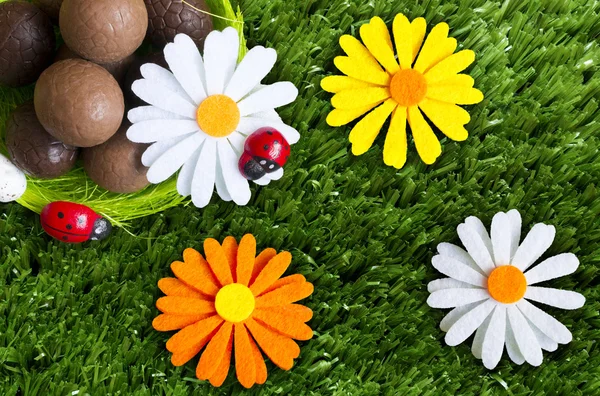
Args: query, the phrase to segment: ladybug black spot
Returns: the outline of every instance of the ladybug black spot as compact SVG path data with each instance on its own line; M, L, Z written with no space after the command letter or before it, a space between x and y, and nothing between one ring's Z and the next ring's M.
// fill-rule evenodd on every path
M290 149L289 145L286 145L285 147L286 151L289 151Z
M269 130L267 132L268 135L273 135L273 131Z
M263 146L265 147L263 147L265 151L269 150L269 145L267 144L265 145Z
M62 238L65 242L66 240L67 242L68 238L67 236L63 236Z
M281 143L277 140L275 140L274 143L275 145L279 145Z
M62 212L58 212L58 218L62 219L63 217L64 219L64 213Z
M67 224L66 226L67 230L71 230L73 228L71 224Z

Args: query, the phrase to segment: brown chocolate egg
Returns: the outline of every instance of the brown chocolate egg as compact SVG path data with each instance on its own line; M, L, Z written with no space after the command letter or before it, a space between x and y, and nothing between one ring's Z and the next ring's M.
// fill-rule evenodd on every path
M40 76L35 88L34 99L35 108L38 118L48 133L67 144L79 147L90 147L103 143L112 137L120 127L124 114L124 101L123 94L116 80L103 68L93 63L79 59L69 59L53 64Z
M101 145L90 148L83 149L83 155L84 168L91 179L101 187L109 191L117 193L131 193L136 192L146 187L149 183L146 176L148 169L142 165L141 158L148 145L135 143L131 142L126 136L126 132L130 124L124 124L116 134L109 140Z
M148 16L143 0L64 0L60 13L60 29L65 42L71 49L84 58L102 64L117 62L131 55L142 44L148 25Z
M18 107L11 115L6 126L5 138L9 155L14 164L26 173L32 176L46 179L59 177L69 172L74 166L78 156L79 149L65 144L48 134L38 120L33 103L29 102Z
M199 48L203 49L205 40L207 36L213 29L213 25L212 16L204 12L211 12L205 0L187 0L185 4L180 0L144 0L148 11L149 24L148 27L148 38L156 45L162 47L168 43L173 42L175 36L180 33L184 33L192 38Z
M34 5L23 1L0 2L0 85L5 85L13 87L17 87L33 83L48 66L52 62L55 46L55 36L52 24L47 15Z
M137 80L143 78L140 70L141 66L147 63L153 63L168 69L169 67L162 52L158 52L139 57L138 57L131 65L125 77L123 90L126 102L129 108L132 108L140 106L147 105L147 103L140 99L131 89L132 84Z
M58 22L60 10L63 0L34 0L33 2L53 20Z

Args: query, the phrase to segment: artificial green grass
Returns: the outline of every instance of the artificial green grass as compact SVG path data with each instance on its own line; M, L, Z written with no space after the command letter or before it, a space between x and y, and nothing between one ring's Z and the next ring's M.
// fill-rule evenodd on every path
M597 105L600 100L600 3L586 0L505 1L305 0L241 0L249 45L275 46L280 58L269 80L292 80L301 91L298 100L280 113L303 134L281 181L255 190L249 205L242 208L215 200L203 210L182 206L134 223L135 238L119 229L108 241L80 246L64 245L45 236L34 214L16 204L0 206L0 395L124 394L128 395L247 394L276 395L370 395L439 394L591 395L600 393L600 299L600 199L600 112ZM301 343L301 354L292 371L281 371L269 363L268 382L245 393L231 371L220 390L194 378L195 361L174 369L164 345L170 334L153 331L151 321L156 315L157 279L171 274L168 266L189 246L200 249L206 237L242 236L246 232L255 233L259 246L290 250L294 256L291 272L304 274L315 286L315 293L303 302L316 312L309 323L316 333L312 340ZM426 17L430 26L445 20L460 44L478 53L470 73L487 98L480 104L468 107L472 117L469 140L459 143L443 140L443 154L434 166L424 166L411 148L407 165L400 171L382 165L382 136L377 146L359 158L349 154L348 128L330 128L325 123L330 95L319 90L320 78L335 71L331 60L341 52L336 41L342 33L357 34L357 28L377 14L390 23L396 12ZM576 311L548 310L573 332L573 342L545 355L542 367L516 366L505 355L496 370L488 371L470 354L470 340L457 347L445 346L439 324L446 311L428 308L426 282L441 276L429 264L439 241L459 242L454 228L469 215L479 215L487 225L496 211L518 208L523 216L524 233L539 221L557 226L557 237L547 256L570 251L578 256L582 264L574 275L548 282L549 286L575 290L587 296L587 305Z

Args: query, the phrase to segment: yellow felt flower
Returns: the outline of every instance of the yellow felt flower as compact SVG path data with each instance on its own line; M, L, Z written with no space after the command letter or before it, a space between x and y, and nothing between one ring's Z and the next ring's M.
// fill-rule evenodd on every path
M346 76L330 76L323 79L321 85L324 90L335 94L331 100L334 110L326 117L330 126L343 126L373 110L355 125L349 136L353 154L361 155L371 147L386 120L392 115L384 147L384 163L401 169L406 162L407 148L406 124L409 123L418 154L426 164L433 164L441 153L441 144L423 115L452 140L463 141L469 136L464 126L470 121L470 114L457 105L475 104L483 101L483 94L473 87L475 81L468 75L459 73L468 67L476 58L472 50L464 50L454 53L457 46L456 39L448 37L449 28L446 23L437 24L426 37L426 21L422 18L416 18L411 22L402 14L397 14L393 22L393 32L396 53L388 29L382 18L376 17L360 28L360 35L364 44L350 35L340 37L340 45L347 55L336 57L333 63Z

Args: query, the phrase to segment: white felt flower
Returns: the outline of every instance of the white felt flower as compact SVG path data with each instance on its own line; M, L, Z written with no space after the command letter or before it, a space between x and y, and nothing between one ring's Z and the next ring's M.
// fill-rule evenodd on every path
M181 169L177 182L178 192L184 196L192 196L193 203L199 208L208 205L215 188L223 200L245 205L251 197L249 183L238 170L238 160L243 151L246 137L259 128L271 127L280 131L291 145L301 137L295 129L283 123L274 109L293 102L299 92L291 82L280 82L263 86L261 82L274 66L277 56L275 50L258 46L251 49L238 65L239 38L235 29L227 28L223 32L213 31L206 38L203 58L191 38L183 34L176 35L174 42L165 47L164 54L171 71L154 64L144 64L141 69L143 79L135 81L131 88L135 94L150 105L132 109L127 116L133 124L126 134L131 141L139 143L153 143L143 154L142 163L149 168L147 176L151 183L161 183ZM282 177L283 173L281 169L255 181L262 186Z
M475 357L482 360L486 368L493 369L499 363L505 347L510 359L519 365L526 361L533 366L538 366L543 362L542 350L553 351L561 344L565 344L573 340L570 331L561 323L527 300L564 309L575 309L583 306L585 299L580 293L532 285L573 273L578 268L579 262L575 255L568 253L551 257L530 269L535 262L551 245L555 236L555 227L536 223L520 245L521 219L518 211L512 210L507 213L500 212L493 217L490 236L481 221L475 217L470 217L457 227L459 237L467 250L445 242L438 246L438 255L433 257L432 264L438 271L450 277L429 282L428 289L431 294L426 302L433 308L455 308L445 316L440 325L441 329L446 333L445 340L448 345L453 346L460 344L476 332L472 346L472 352Z

